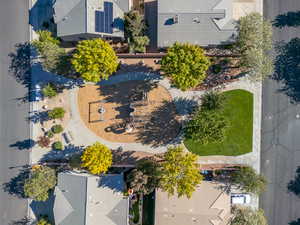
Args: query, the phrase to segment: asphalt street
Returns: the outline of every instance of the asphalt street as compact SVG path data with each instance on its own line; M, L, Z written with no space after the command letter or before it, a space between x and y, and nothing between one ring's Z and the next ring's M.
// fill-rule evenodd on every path
M300 119L297 118L300 113L300 104L295 104L291 103L291 99L286 94L279 91L283 84L268 78L263 85L263 98L262 131L262 145L261 166L262 172L267 178L269 182L267 190L260 198L260 205L264 210L270 225L288 225L291 221L300 217L300 198L294 194L288 192L287 186L290 180L294 179L296 169L300 164ZM268 19L273 20L279 15L288 12L295 12L300 10L300 0L264 0L264 16ZM274 28L274 38L275 46L280 41L288 42L293 38L300 37L300 27L290 27L286 26L282 28Z
M26 96L27 88L19 84L15 81L14 77L9 75L10 56L8 56L14 49L15 44L24 42L29 40L28 13L28 0L1 0L0 3L0 182L1 186L5 183L10 182L12 178L17 176L21 167L29 163L29 155L28 150L20 150L15 147L9 147L19 141L29 139L29 124L26 120L29 110L29 103L21 103L15 99ZM9 225L27 215L27 201L24 199L20 199L9 194L0 187L0 225Z

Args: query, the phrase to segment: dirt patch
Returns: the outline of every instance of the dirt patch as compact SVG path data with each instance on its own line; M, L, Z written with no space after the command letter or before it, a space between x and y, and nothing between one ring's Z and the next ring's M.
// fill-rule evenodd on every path
M160 145L175 138L179 131L179 124L176 118L176 110L169 92L162 86L155 84L149 86L149 82L139 81L131 81L109 86L87 85L81 88L78 93L78 105L80 114L83 121L87 127L100 137L111 142L122 142L127 143L140 142L145 144ZM143 90L147 96L146 100L136 105L132 99L137 90ZM129 132L128 128L129 124L135 126ZM103 113L98 112L102 108Z

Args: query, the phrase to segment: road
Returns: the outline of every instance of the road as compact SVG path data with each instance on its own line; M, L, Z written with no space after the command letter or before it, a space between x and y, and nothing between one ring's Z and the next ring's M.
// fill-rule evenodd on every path
M29 154L27 150L20 150L9 146L19 141L29 139L29 125L25 118L28 114L29 110L29 103L18 104L15 99L25 96L27 92L26 88L16 82L13 76L9 76L8 70L10 63L10 59L7 55L12 52L16 43L24 42L29 40L28 15L28 0L1 0L0 3L0 184L8 182L19 173L19 167L29 163ZM27 212L27 201L23 199L19 199L10 195L1 188L0 191L0 225L9 225L25 216Z
M260 205L264 210L270 225L288 225L288 223L300 217L300 198L296 197L293 193L288 193L287 184L294 178L297 167L300 166L300 120L296 118L296 114L300 114L300 104L292 104L289 97L283 93L278 91L283 85L279 82L269 79L263 83L263 98L262 131L262 145L261 166L262 172L267 178L269 182L267 190L261 197L260 201ZM294 12L300 9L300 0L264 0L264 16L272 21L276 16L290 11ZM274 28L274 42L283 41L287 42L296 37L300 37L300 27L285 27L281 29Z

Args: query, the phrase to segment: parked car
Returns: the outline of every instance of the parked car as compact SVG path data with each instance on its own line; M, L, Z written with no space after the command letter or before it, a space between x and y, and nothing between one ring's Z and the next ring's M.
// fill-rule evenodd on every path
M250 204L251 200L251 198L250 194L231 194L231 203L234 204Z

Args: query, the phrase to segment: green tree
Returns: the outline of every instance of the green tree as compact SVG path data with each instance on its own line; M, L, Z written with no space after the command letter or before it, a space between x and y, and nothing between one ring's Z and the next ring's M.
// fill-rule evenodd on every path
M201 106L201 110L219 110L223 108L225 99L223 95L221 93L214 91L209 91L202 96L201 101L202 99Z
M161 163L160 174L160 188L171 195L177 193L178 197L184 196L184 195L190 198L195 190L197 185L201 183L202 179L202 175L199 172L199 167L197 163L198 157L194 154L184 151L183 147L179 146L175 146L177 147L172 147L168 148L167 152L165 153L163 162Z
M63 150L64 149L63 145L61 141L58 141L54 142L52 146L54 150Z
M263 192L265 190L267 182L264 176L257 174L255 170L251 167L242 167L232 175L232 183L237 186L239 188L248 192L251 192L255 194L259 194Z
M252 13L240 18L238 24L237 50L241 55L241 65L249 71L251 79L256 81L258 80L262 80L273 72L273 62L268 53L272 48L272 25L269 21L264 19L259 13Z
M66 54L64 50L64 49L59 47L59 40L53 37L51 33L51 32L43 30L44 31L38 31L39 38L38 39L33 41L33 46L35 46L41 56L42 60L42 65L44 69L48 71L55 72L57 71L57 66L59 65L61 58L65 56Z
M55 187L56 183L56 177L55 170L45 166L41 166L32 170L29 178L25 180L24 189L25 196L26 196L33 199L37 201L46 201L48 198L48 192Z
M58 124L54 125L53 125L51 129L54 134L57 134L62 132L63 130L63 129L62 125Z
M193 118L187 123L184 129L185 138L194 140L200 144L204 144L205 145L209 143L218 143L222 142L225 138L226 131L229 126L228 121L219 111L198 110L195 114Z
M142 159L144 160L140 160L137 164L137 168L131 171L128 175L127 180L129 183L129 187L135 191L133 192L141 193L146 195L152 193L159 185L159 184L158 163L152 159Z
M64 108L60 107L56 107L54 108L48 112L48 117L51 119L60 119L64 117L65 113L65 112Z
M58 94L56 89L54 85L50 83L49 83L43 87L42 92L44 97L48 97L51 98L57 96L57 94Z
M161 65L161 70L168 76L170 76L172 81L174 85L182 90L186 90L201 84L206 77L206 72L210 65L210 60L204 55L204 50L196 45L175 43L174 45L169 48L167 54L162 58Z
M71 62L76 72L78 72L86 81L97 82L103 79L107 79L110 75L116 71L118 66L117 57L114 51L110 45L105 41L101 39L94 39L92 40L84 40L79 42L77 46L76 51L73 56Z
M104 145L98 142L97 142L92 145L86 148L83 153L81 157L82 164L81 165L82 167L87 168L88 171L93 174L100 174L106 172L108 169L112 164L112 153L110 149Z
M262 209L255 210L249 207L234 207L233 210L233 215L234 215L231 225L268 225L267 221L265 217L264 212Z
M138 37L134 37L133 41L129 44L130 52L137 52L142 53L146 52L146 47L149 43L150 41L148 37L146 36L136 36Z
M124 20L125 33L125 37L128 38L130 39L128 40L132 40L135 38L133 37L144 36L146 29L144 18L139 12L135 10L132 10L127 13L124 16L125 22Z

